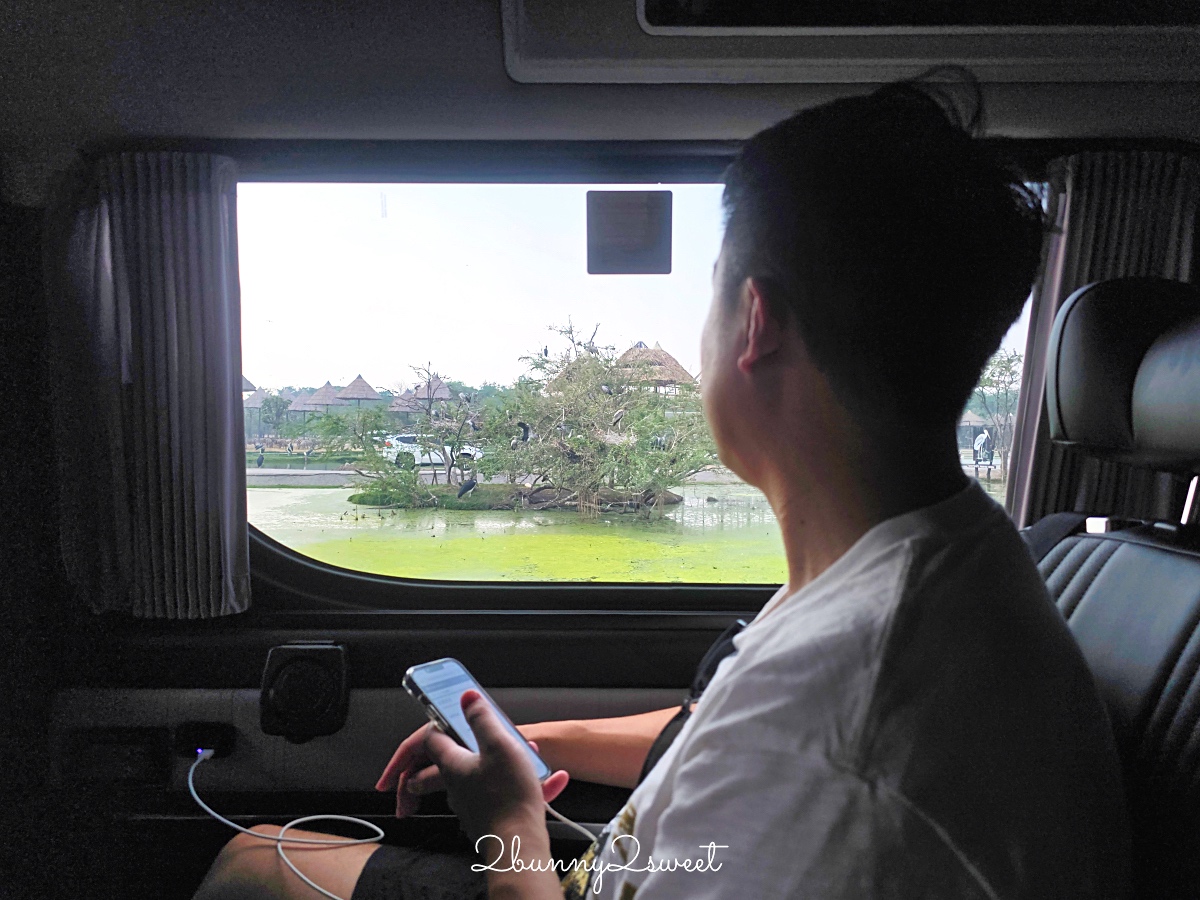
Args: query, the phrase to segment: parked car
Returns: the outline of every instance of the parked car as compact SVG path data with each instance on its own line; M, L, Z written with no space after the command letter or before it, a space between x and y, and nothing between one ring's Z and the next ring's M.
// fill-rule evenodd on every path
M384 458L394 463L401 451L411 453L419 466L440 466L445 464L444 453L438 450L430 450L422 447L420 436L409 434L388 435L384 440L382 454ZM457 456L460 461L474 461L483 458L483 451L471 445L461 445Z

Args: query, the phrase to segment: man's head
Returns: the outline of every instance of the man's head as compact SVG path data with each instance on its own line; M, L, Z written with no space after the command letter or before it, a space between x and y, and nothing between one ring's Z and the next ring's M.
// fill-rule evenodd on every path
M955 423L985 364L1019 314L1039 264L1042 235L1040 204L1020 180L1001 167L938 100L914 84L902 83L799 113L749 139L725 175L725 237L714 279L714 299L702 347L707 410L722 449L751 425L741 420L781 378L809 377L812 391L839 406L864 434L935 430ZM757 327L765 352L741 352ZM755 304L764 318L753 325Z

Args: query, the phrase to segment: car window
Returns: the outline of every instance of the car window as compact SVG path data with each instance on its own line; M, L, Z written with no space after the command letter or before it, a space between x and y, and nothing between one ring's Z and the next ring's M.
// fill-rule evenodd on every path
M699 338L722 232L720 184L396 184L242 183L238 191L248 518L264 534L313 559L368 573L441 580L774 584L787 578L779 527L763 496L720 465L700 408ZM589 274L586 221L588 191L669 190L672 210L670 274ZM1023 318L1009 335L958 426L963 467L1002 501L1025 326Z

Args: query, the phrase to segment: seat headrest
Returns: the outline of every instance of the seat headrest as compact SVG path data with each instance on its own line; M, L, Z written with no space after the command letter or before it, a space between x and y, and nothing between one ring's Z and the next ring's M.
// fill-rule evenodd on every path
M1078 446L1094 454L1145 467L1167 471L1200 472L1200 288L1186 283L1150 278L1127 278L1089 284L1073 293L1058 312L1050 339L1046 386L1051 440Z

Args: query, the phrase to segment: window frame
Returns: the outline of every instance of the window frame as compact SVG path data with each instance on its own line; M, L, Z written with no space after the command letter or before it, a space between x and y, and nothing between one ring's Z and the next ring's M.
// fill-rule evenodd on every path
M239 182L382 183L564 183L649 184L717 182L740 144L725 140L655 141L373 141L162 140L139 144L140 149L183 149L228 154L239 164ZM730 615L760 608L778 587L774 585L680 583L514 582L436 581L380 575L345 569L311 559L271 538L248 523L252 588L256 612L282 614L385 612L401 614L462 613L663 616ZM1020 167L1027 181L1045 180L1046 163L1060 155L1091 150L1144 149L1196 149L1185 141L1079 140L990 138L983 141Z
M737 149L736 141L658 142L505 142L440 141L367 144L336 142L320 146L299 145L284 153L259 141L238 148L239 182L384 183L666 184L717 183ZM615 582L488 582L415 579L350 570L312 559L265 534L248 521L252 586L255 608L283 613L340 612L559 614L570 615L623 614L645 621L654 617L698 614L737 615L760 608L779 586L775 585Z

